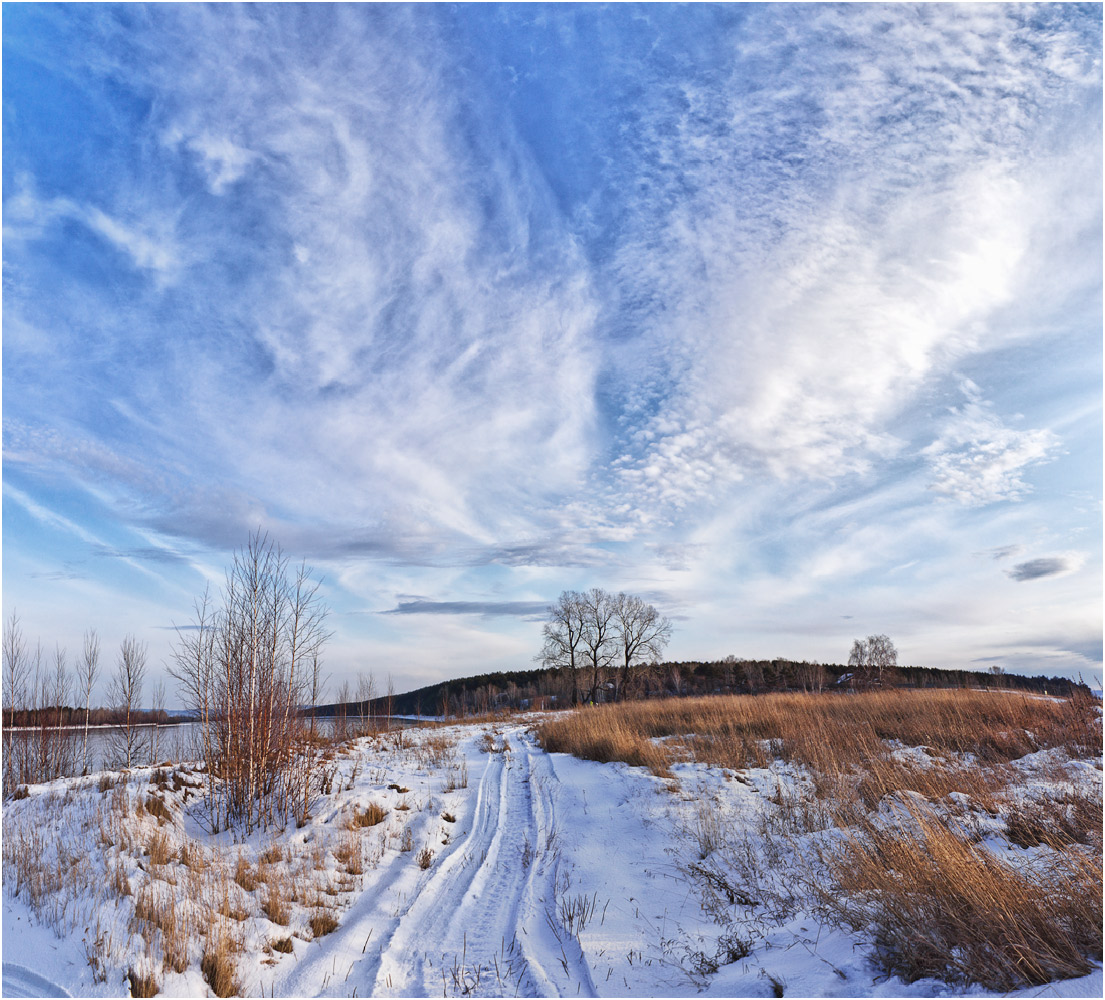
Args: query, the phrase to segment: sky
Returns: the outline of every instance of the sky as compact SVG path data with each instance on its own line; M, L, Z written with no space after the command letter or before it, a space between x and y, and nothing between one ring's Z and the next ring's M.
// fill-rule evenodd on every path
M564 590L596 586L644 595L675 623L668 659L785 658L845 662L854 638L887 633L905 664L1102 678L1102 15L1100 5L4 5L3 18L3 605L45 649L78 652L85 628L98 629L109 669L124 634L148 643L151 676L160 675L203 587L218 589L235 550L258 528L317 571L331 616L326 662L334 684L368 670L403 691L449 677L534 666L544 608Z

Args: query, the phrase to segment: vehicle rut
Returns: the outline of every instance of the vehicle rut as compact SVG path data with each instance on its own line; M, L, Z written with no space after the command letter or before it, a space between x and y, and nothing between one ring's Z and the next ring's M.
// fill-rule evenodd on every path
M577 940L566 931L557 914L556 883L560 857L556 844L556 777L550 760L520 726L505 731L502 745L511 747L490 752L478 785L471 830L435 861L405 898L397 899L394 890L402 864L396 861L381 883L351 907L323 953L304 956L282 989L324 995L395 996L595 996L589 969Z

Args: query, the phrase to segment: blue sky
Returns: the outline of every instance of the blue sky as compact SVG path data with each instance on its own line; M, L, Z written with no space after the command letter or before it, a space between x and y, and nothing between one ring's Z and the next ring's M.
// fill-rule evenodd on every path
M853 638L885 631L907 663L1100 677L1102 653L1101 6L769 5L714 6L5 5L4 13L3 601L32 635L75 651L91 625L112 650L127 631L147 641L158 672L195 598L257 526L323 574L334 634L327 661L336 681L367 669L405 689L459 674L528 667L539 646L540 608L565 589L595 585L645 594L676 621L670 658L773 657L845 660Z

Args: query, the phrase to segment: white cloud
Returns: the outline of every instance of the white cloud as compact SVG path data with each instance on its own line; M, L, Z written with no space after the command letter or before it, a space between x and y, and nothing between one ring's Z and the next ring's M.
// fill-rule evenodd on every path
M1056 435L1046 428L1018 430L1006 426L994 412L992 404L981 399L977 386L969 380L963 380L962 387L969 400L963 406L951 409L939 437L921 451L932 471L931 489L968 506L979 506L1001 501L1022 499L1030 490L1023 478L1024 470L1053 458L1061 443Z

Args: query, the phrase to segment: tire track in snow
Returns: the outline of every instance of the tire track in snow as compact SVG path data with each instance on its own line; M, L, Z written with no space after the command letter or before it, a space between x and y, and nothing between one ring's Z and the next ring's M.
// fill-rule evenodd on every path
M280 987L282 991L308 995L407 996L467 995L480 996L596 996L589 967L577 942L558 921L555 888L560 858L556 843L555 776L551 760L519 726L505 731L514 750L489 754L478 786L471 830L419 878L397 907L393 891L410 876L410 865L395 861L381 884L370 886L344 917L341 928L307 953Z
M288 975L279 982L279 991L288 996L349 996L355 988L359 997L372 996L370 989L379 968L381 954L395 933L401 921L420 896L425 885L457 867L469 845L467 839L455 842L449 853L443 853L436 864L426 872L404 893L402 887L410 878L414 854L405 854L393 860L379 881L367 887L345 913L337 930L308 949ZM474 827L481 825L481 816L486 812L489 785L498 785L490 760L478 785Z
M13 963L3 962L2 967L2 996L7 997L29 998L36 997L49 997L68 998L70 994L48 979L23 966Z

